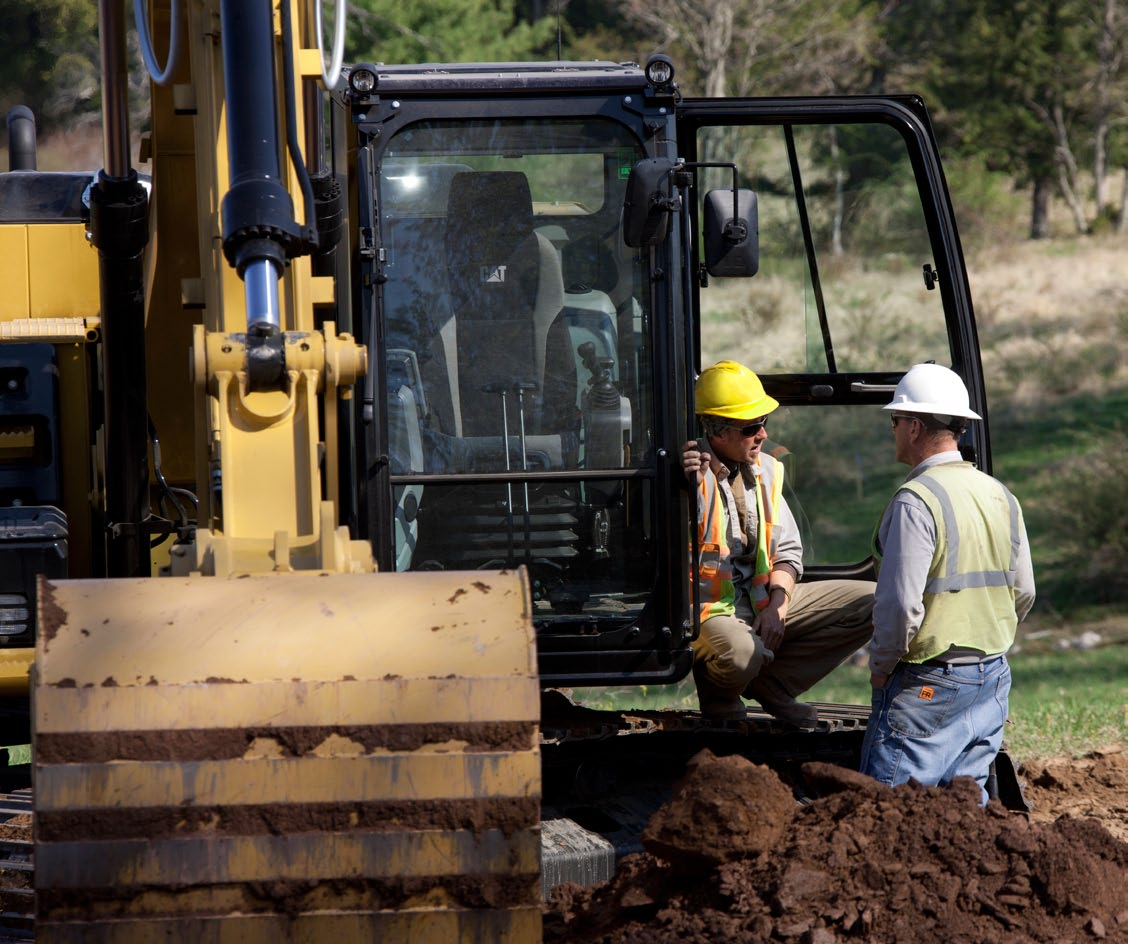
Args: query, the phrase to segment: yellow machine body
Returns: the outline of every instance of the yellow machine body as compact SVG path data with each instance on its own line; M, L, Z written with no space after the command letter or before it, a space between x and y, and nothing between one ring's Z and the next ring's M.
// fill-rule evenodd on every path
M36 649L0 651L0 694L27 695L29 667L35 815L36 939L43 941L535 941L541 939L539 691L527 577L523 570L377 574L370 543L353 539L339 512L339 471L350 460L338 439L338 410L367 370L366 349L334 324L341 288L300 254L287 259L277 285L282 368L275 383L252 379L245 285L225 257L223 201L230 185L220 1L196 1L180 6L181 58L170 85L153 87L151 131L142 144L150 175L143 271L146 398L150 427L160 433L161 465L151 442L153 504L172 487L199 504L151 556L152 577L107 577L101 545L116 538L120 525L108 521L106 482L120 465L98 423L104 349L116 340L113 313L100 311L99 254L76 221L0 225L7 286L0 307L0 342L49 341L60 354L65 507L73 549L66 578L40 577ZM284 0L292 19L293 78L283 66L287 37L279 4L272 6L276 84L289 83L300 116L321 75L311 2ZM278 163L302 226L299 178L281 134ZM148 4L152 35L167 35L175 4ZM122 30L119 3L102 0L102 34ZM282 129L287 109L264 97ZM141 533L142 557L154 533ZM28 434L13 425L9 443Z
M0 358L10 345L50 344L54 349L60 403L58 461L68 472L62 478L62 503L66 508L86 508L89 504L96 474L87 406L91 385L90 353L99 339L100 322L97 255L86 240L85 228L81 222L38 223L0 223L0 267L5 285L0 295ZM0 416L0 465L43 448L36 440L43 433L23 417ZM0 697L27 697L28 671L35 651L28 646L0 647ZM72 572L86 572L90 565L93 538L88 514L73 517L67 534L67 555Z

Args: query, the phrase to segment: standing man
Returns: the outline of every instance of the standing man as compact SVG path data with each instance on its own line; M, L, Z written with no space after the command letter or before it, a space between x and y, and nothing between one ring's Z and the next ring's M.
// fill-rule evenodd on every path
M704 370L695 384L695 409L705 439L683 445L683 467L690 483L696 486L698 509L700 635L694 643L694 675L702 714L715 719L740 719L747 713L741 696L755 699L772 715L800 727L815 727L818 710L795 699L858 650L870 638L873 582L834 579L801 585L803 551L798 526L783 495L784 466L763 451L768 417L780 404L766 393L754 371L727 359Z
M875 557L879 566L870 651L872 710L862 749L861 771L893 786L914 779L927 786L948 784L956 775L976 778L986 804L989 768L1001 746L1012 676L1005 655L1035 598L1031 559L1021 508L1006 486L962 460L956 441L971 420L981 418L969 408L969 394L960 377L948 368L932 363L915 365L903 376L885 410L891 413L897 460L912 469L884 513L875 538Z

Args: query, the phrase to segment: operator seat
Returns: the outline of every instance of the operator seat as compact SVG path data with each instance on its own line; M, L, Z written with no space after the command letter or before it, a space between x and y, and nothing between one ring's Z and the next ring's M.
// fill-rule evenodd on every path
M575 360L566 322L559 317L564 305L564 287L559 258L550 241L535 232L529 182L522 172L459 172L452 181L448 203L445 244L450 298L454 316L442 333L452 387L457 435L482 436L518 435L518 407L522 406L527 433L567 434L577 429ZM505 390L507 421L503 421L501 396Z

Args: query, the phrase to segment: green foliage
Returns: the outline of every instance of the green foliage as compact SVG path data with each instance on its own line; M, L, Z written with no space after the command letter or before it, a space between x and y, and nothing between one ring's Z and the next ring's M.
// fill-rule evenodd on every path
M1121 425L1128 412L1128 389L1119 387L1097 394L1076 392L1063 396L1051 396L1031 413L1012 407L999 409L993 417L992 432L996 474L1010 485L1022 502L1035 565L1038 594L1037 612L1066 613L1076 620L1092 615L1095 608L1115 605L1123 608L1128 598L1128 508L1124 498L1123 471L1128 460L1128 441ZM1043 368L1049 375L1053 362L1048 357Z
M1014 241L1023 230L1030 216L1026 198L1015 190L1011 177L1000 171L991 169L982 155L957 154L945 164L945 171L961 236L966 248L994 246Z
M1049 510L1054 521L1069 521L1069 528L1059 529L1066 548L1082 562L1074 592L1094 603L1105 603L1124 599L1128 594L1128 503L1124 498L1124 471L1128 464L1128 440L1123 431L1117 430L1081 459L1075 462L1068 489L1054 495Z
M1084 186L1078 171L1081 165L1102 164L1110 148L1118 154L1125 146L1120 137L1117 103L1124 98L1126 78L1115 15L1107 24L1091 3L1080 0L907 0L894 7L884 33L890 54L890 78L915 83L933 105L934 117L946 143L958 153L982 160L988 168L1005 171L1023 185L1054 183L1070 205L1078 232L1087 230ZM937 22L959 24L957 29L934 29ZM1041 233L1035 222L1031 234Z
M5 39L6 53L0 64L0 108L5 113L16 104L27 104L36 115L40 132L96 121L100 104L98 73L99 58L96 5L93 0L6 0L0 7L0 35Z
M532 22L520 18L515 0L356 0L349 4L349 20L346 43L346 59L350 61L376 61L388 63L498 61L515 61L555 58L556 17L544 16Z

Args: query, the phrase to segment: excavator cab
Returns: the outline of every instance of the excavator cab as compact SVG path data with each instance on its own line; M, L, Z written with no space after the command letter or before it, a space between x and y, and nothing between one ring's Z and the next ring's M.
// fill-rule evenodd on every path
M627 674L638 683L676 681L689 669L684 518L668 458L684 402L684 359L667 314L655 309L651 292L655 264L650 252L623 240L624 200L634 167L648 156L642 119L653 93L638 67L601 63L521 67L529 95L502 92L515 78L457 66L436 76L412 67L354 66L346 99L358 135L357 162L373 190L358 202L359 231L372 237L361 248L361 279L353 317L373 365L359 417L358 516L381 567L408 571L527 568L542 680L546 686ZM476 96L451 90L484 85Z
M680 470L680 443L697 436L692 400L693 379L704 364L732 356L754 368L780 403L778 454L790 465L789 500L806 527L808 579L872 576L868 537L898 474L877 409L905 369L921 359L957 365L983 414L983 386L963 263L927 114L917 98L696 100L680 98L661 70L611 63L544 64L352 67L336 124L355 130L359 278L352 319L372 365L358 418L355 515L382 568L404 571L526 567L530 578L542 686L671 684L687 676L694 634L688 504ZM965 448L989 467L985 422L970 431Z

